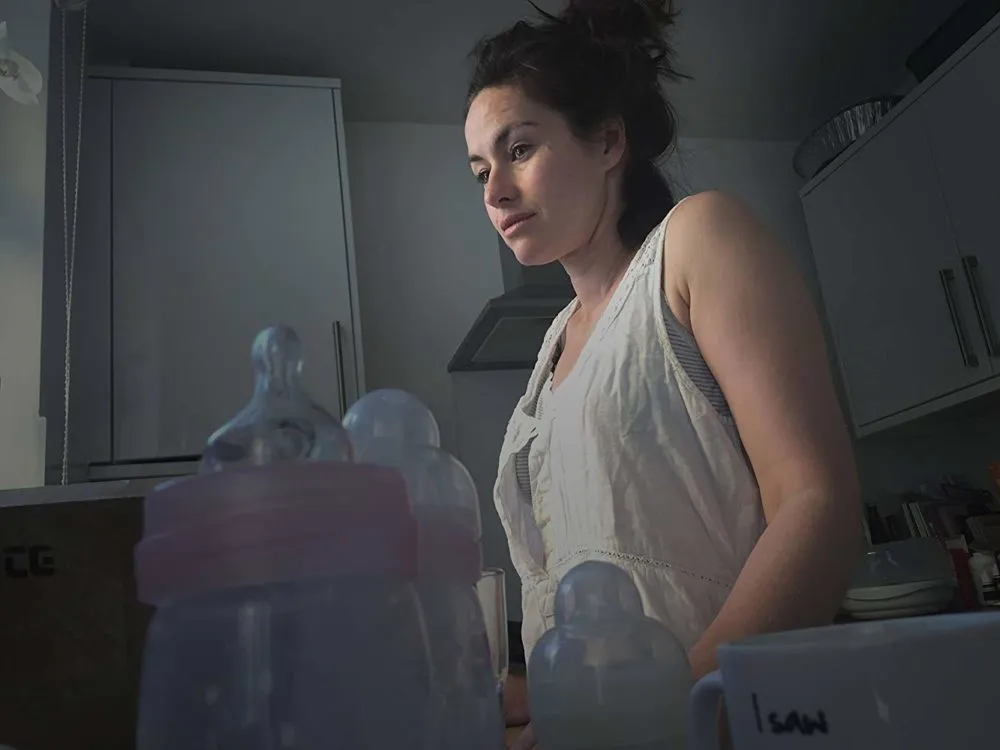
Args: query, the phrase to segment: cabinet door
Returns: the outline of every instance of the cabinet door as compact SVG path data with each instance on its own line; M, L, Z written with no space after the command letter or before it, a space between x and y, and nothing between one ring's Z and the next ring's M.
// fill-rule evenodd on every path
M112 461L111 332L111 83L103 79L86 80L77 213L77 228L71 320L69 444L68 459L71 481L84 477L88 466ZM65 328L65 283L61 146L57 114L50 121L46 195L46 224L43 303L43 333L41 359L43 412L47 422L47 482L59 482L64 438ZM76 124L69 117L67 142L70 150L67 198L72 206L73 174L73 149L76 139Z
M919 115L913 108L906 111L802 199L824 298L856 424L860 426L929 401L989 376L991 371L978 340L973 340L971 301L961 277L959 258Z
M1000 310L1000 236L997 231L997 210L1000 205L1000 82L1000 32L994 32L921 97L919 104L925 119L938 172L959 248L963 258L963 280L976 296L977 329L982 336L989 356L1000 363L1000 334L997 327Z
M342 389L348 398L356 392L351 358L336 349L351 347L354 337L333 93L330 89L202 82L117 80L113 88L114 454L119 462L199 455L209 435L245 405L252 394L251 343L261 329L279 322L293 326L301 338L306 360L303 379L310 393L328 410L339 415Z

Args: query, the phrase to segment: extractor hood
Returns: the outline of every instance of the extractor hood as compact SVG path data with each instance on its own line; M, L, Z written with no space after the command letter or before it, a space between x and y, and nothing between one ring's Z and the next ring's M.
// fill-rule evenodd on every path
M544 335L555 317L574 298L574 290L560 263L531 267L522 266L498 235L499 250L505 293L488 301L448 364L448 372L529 369L534 366Z

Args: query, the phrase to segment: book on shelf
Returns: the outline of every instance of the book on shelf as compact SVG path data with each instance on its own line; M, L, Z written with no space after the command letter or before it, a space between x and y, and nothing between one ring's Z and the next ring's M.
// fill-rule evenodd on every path
M897 511L881 515L873 504L865 504L864 520L865 535L871 544L910 538L934 538L947 545L948 541L959 537L982 544L997 544L1000 551L1000 507L990 492L953 484L944 484L940 488L942 496L936 497L920 492L908 492L901 496Z

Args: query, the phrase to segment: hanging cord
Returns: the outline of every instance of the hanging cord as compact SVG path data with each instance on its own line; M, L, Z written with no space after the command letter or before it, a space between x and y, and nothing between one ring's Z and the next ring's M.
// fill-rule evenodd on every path
M62 194L64 251L64 292L65 314L63 420L61 484L66 485L68 481L69 457L71 370L71 325L77 230L77 215L80 169L80 154L82 138L87 18L87 6L83 4L80 43L79 85L77 107L72 204L71 214L67 192L68 188L67 149L67 9L61 7L61 140Z

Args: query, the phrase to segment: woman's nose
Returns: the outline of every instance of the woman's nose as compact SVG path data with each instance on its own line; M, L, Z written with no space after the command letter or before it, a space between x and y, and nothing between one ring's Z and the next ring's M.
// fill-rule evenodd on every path
M489 175L485 189L485 201L487 205L496 208L508 204L513 201L517 194L517 189L512 179L506 174L499 170L493 170Z

